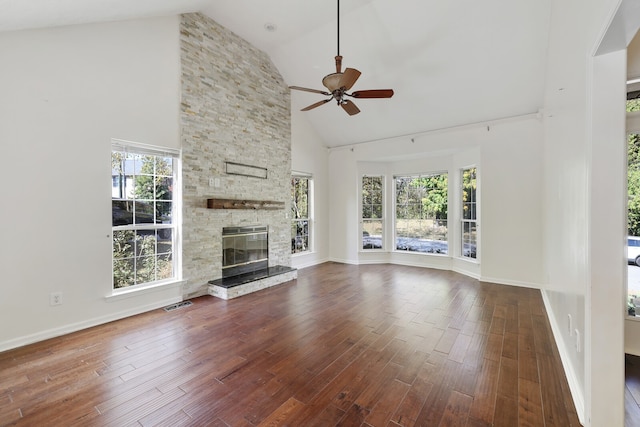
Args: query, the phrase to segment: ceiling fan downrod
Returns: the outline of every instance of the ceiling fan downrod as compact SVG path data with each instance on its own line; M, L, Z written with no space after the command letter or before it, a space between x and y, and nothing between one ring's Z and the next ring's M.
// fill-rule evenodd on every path
M341 73L341 67L342 57L340 54L340 0L337 0L337 54L335 58L336 64L336 73Z

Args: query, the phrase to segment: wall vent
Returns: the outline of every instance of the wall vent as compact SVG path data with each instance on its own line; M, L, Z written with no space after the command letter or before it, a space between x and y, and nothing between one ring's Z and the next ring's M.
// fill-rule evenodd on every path
M180 302L164 307L163 309L168 312L171 311L184 307L193 305L192 304L192 302L187 300L188 301L184 301Z

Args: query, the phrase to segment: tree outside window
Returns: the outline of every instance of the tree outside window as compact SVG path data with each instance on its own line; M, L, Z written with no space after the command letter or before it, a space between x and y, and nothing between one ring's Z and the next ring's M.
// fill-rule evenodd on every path
M636 269L640 269L637 265L636 259L640 256L640 250L637 245L639 240L633 237L640 237L640 135L636 133L631 133L627 135L627 188L628 196L627 201L628 205L627 216L628 237L627 242L628 277L627 286L627 314L636 317L640 315L640 272ZM627 101L626 112L635 112L640 111L640 99L631 99Z
M310 185L311 181L310 177L294 176L291 179L291 250L292 254L311 251L310 242Z
M383 207L383 189L384 177L380 176L362 176L362 249L383 249L383 232L384 228Z
M477 200L476 196L477 184L477 169L474 167L461 170L462 198L462 210L461 257L477 259Z
M401 176L395 176L396 197L395 210L396 208L395 228L396 250L403 251L444 254L448 254L448 228L447 223L448 201L448 178L447 173L428 174Z
M119 149L112 150L112 216L113 238L113 288L121 288L166 280L175 277L174 248L175 225L173 212L175 207L173 187L177 158L163 154L155 155L146 150L142 153L136 153L134 148Z

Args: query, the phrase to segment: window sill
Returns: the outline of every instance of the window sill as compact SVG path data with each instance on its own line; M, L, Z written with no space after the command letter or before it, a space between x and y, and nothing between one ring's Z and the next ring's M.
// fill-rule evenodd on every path
M426 252L410 251L398 250L396 249L391 251L392 253L397 254L405 254L421 256L447 257L451 258L448 254L432 252Z
M459 257L455 257L456 260L458 260L469 263L474 264L480 264L480 262L477 258Z
M105 300L108 302L112 302L155 292L181 288L186 282L186 280L171 280L138 287L118 289L114 289L111 294L105 296Z
M293 254L291 254L291 256L292 258L304 256L308 255L312 255L316 253L317 252L313 251L309 250L311 251L300 252Z

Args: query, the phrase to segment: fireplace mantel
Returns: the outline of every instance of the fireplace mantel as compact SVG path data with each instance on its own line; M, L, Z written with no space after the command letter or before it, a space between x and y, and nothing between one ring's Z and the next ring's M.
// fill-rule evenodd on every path
M250 209L275 210L284 208L285 202L264 200L253 200L231 199L212 198L207 200L207 208L212 209Z

